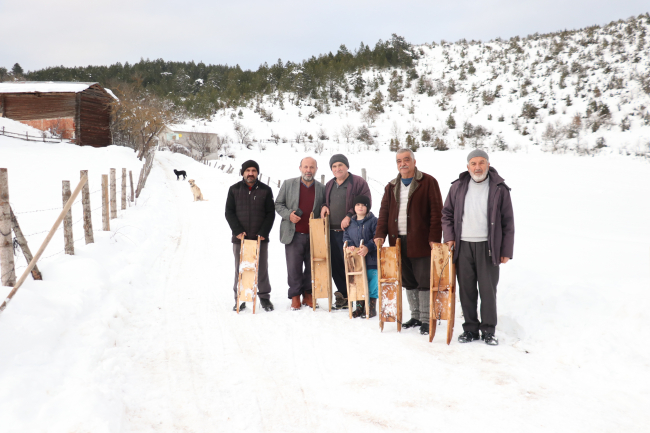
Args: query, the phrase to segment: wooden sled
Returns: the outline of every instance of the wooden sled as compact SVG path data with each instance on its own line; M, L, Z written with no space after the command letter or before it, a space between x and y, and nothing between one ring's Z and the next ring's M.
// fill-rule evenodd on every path
M237 312L239 315L239 307L241 302L253 302L253 315L256 311L256 304L258 284L258 278L259 260L261 241L259 235L257 241L253 240L246 240L242 238L241 242L239 270L237 297Z
M447 320L447 344L449 345L452 339L455 315L455 286L456 278L455 265L453 262L453 250L450 250L447 244L434 243L431 255L431 275L429 335L429 342L432 342L436 331L436 321L441 320Z
M346 240L344 244L344 258L348 296L349 319L352 319L353 302L365 301L366 319L369 319L369 289L368 285L366 264L365 257L359 256L357 252L359 248L355 248L353 252L348 251L348 244ZM363 239L360 244L363 246Z
M379 322L380 328L383 332L384 326L384 322L397 322L397 331L401 333L402 317L402 292L401 245L399 237L394 247L381 248L383 244L382 240L377 246L378 262L378 298Z
M313 211L309 218L310 236L310 247L313 308L315 312L317 305L317 299L323 298L327 298L330 312L332 307L332 284L331 267L329 215L324 218L314 218Z

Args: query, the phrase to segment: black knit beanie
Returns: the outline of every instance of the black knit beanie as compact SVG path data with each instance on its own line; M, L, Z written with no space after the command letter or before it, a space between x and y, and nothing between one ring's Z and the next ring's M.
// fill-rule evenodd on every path
M370 212L371 205L370 204L370 200L367 196L363 195L358 195L354 200L354 205L361 204L365 205L367 208L367 212Z
M331 170L332 165L337 162L341 162L347 166L349 168L350 167L349 162L346 156L342 154L336 154L331 157L329 164Z
M246 169L252 167L256 168L258 175L260 171L259 166L254 160L247 160L249 161L245 161L242 165L241 171L241 175L243 175Z

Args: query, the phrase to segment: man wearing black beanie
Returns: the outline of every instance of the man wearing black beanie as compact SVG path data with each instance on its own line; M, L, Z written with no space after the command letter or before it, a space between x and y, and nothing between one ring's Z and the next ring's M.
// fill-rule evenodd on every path
M236 302L237 296L237 287L240 262L241 239L257 240L258 234L261 238L258 272L258 295L262 308L266 311L273 311L273 305L270 300L271 288L268 273L268 249L269 235L275 219L275 207L272 189L258 180L259 166L254 160L243 162L241 172L243 179L230 187L227 196L225 215L232 232L233 251L235 259L235 279L233 288ZM245 303L241 303L240 310L245 308ZM233 311L237 310L236 303Z
M344 231L350 225L351 217L355 215L354 202L355 197L362 195L372 197L367 183L362 177L349 173L349 162L346 156L341 154L331 156L330 167L334 176L325 186L325 196L326 202L321 211L321 219L330 214L330 248L332 275L337 290L334 294L336 301L334 309L348 309L347 290L343 249L343 237Z

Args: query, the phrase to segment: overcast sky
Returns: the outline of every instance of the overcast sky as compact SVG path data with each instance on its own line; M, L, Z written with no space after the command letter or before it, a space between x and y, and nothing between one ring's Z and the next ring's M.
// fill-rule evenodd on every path
M538 0L466 0L446 1L392 0L299 1L289 0L185 0L181 1L159 0L0 0L0 66L11 68L17 61L27 71L56 65L83 66L91 64L107 65L117 62L136 62L142 58L238 65L245 69L255 69L264 62L275 63L279 58L296 62L320 53L335 52L342 43L352 50L362 42L372 47L380 39L387 40L394 32L414 44L441 40L454 41L462 38L486 40L585 27L650 12L649 0Z

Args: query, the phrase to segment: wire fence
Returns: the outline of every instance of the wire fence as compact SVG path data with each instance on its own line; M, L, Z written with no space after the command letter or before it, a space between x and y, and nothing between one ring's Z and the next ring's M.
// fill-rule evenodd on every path
M42 132L40 137L35 135L30 136L28 132L21 133L8 131L3 126L0 131L0 135L16 138L27 141L33 141L55 143L59 143L64 141L64 138L48 137L46 136L45 132Z

